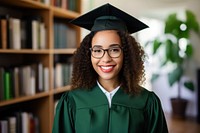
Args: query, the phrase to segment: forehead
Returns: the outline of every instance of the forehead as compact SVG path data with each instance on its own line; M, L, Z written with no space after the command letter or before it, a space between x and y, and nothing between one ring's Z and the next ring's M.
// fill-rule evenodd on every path
M92 39L92 47L95 46L109 47L114 45L116 44L121 45L121 40L119 35L116 30L106 30L104 31L100 31L96 33Z

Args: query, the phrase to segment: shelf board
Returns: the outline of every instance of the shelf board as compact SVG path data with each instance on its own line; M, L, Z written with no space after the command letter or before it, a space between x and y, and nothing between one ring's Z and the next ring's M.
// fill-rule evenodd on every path
M9 4L9 5L21 7L25 7L39 9L49 9L50 6L48 5L46 5L38 1L28 0L0 0L1 3Z
M43 93L38 93L33 96L25 96L21 97L8 100L2 101L0 101L0 107L1 107L14 104L18 103L32 100L40 98L45 97L49 95L49 92L41 92Z
M18 50L12 49L0 49L0 53L6 53L21 54L49 54L50 52L50 50L48 49L35 50L31 49L22 49Z
M74 53L76 50L76 48L71 48L67 49L54 49L53 52L55 54L74 54Z
M57 7L51 6L54 16L64 18L70 19L68 18L72 19L77 17L81 15L80 14L76 12L72 11L71 11Z
M55 91L52 93L57 94L58 94L63 92L71 90L70 89L70 85L67 85L67 86L56 88L52 91Z

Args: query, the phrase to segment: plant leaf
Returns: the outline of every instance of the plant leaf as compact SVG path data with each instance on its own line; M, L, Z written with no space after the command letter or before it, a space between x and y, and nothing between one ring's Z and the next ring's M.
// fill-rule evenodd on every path
M155 39L153 43L153 54L155 54L160 46L161 46L162 43L157 39Z
M171 72L168 74L168 81L171 87L174 83L175 83L179 81L181 78L183 74L183 70L182 67L178 67L176 68Z
M194 85L192 81L188 81L184 83L184 86L191 91L194 91L195 87L194 89Z
M166 20L165 25L165 33L173 34L175 36L179 38L181 30L180 31L180 26L182 23L182 21L178 20L177 17L176 13L172 13L174 14L170 14Z
M193 49L192 44L188 44L186 48L185 55L186 53L187 57L191 57L193 54Z
M177 43L173 43L170 39L167 39L166 42L166 56L167 60L172 62L175 63L180 63L182 60L179 54L180 49Z
M173 46L171 45L173 45L171 41L172 40L166 40L166 52L165 50L166 54L165 52L166 56L166 59L170 61L171 61L171 60L172 56L171 58L172 53L171 55L172 48Z
M188 10L186 10L186 24L190 30L190 28L193 30L198 33L199 31L199 25L197 20L194 14L192 14L194 13Z

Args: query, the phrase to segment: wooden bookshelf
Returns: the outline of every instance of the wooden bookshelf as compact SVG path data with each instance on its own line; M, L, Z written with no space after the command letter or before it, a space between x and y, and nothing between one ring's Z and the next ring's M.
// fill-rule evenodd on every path
M55 72L58 69L54 67L64 64L70 68L70 62L73 57L73 54L78 46L80 42L80 29L74 26L69 24L68 21L79 16L81 12L81 0L76 0L76 11L72 11L67 8L60 7L54 3L57 0L49 0L49 4L43 3L44 0L0 0L0 20L2 19L1 16L8 15L10 19L6 21L9 25L6 42L4 45L3 39L0 37L0 69L2 69L3 80L1 77L0 81L5 87L7 83L4 74L6 72L12 72L15 76L15 72L19 75L23 75L23 71L24 67L30 68L30 77L34 71L33 77L29 79L31 85L27 84L22 78L15 80L16 77L10 79L9 84L9 90L8 92L11 96L6 100L4 94L0 96L0 121L6 119L14 114L14 113L22 111L29 112L37 116L39 120L39 129L40 133L52 133L52 128L54 116L54 109L55 103L65 91L69 91L70 87L69 83L61 83L63 84L56 83L55 79L57 79ZM25 23L27 27L29 18L36 15L38 26L36 37L40 36L38 40L36 39L36 45L34 45L34 32L32 28L32 37L30 42L27 34L22 33L22 29L16 33L20 33L20 48L15 47L17 44L11 39L16 39L15 36L16 30L9 29L11 24L10 18L18 18L20 22L20 28L21 28L24 20L24 16L26 16ZM57 44L61 38L57 37L55 33L59 33L59 31L56 27L57 19L61 25L65 25L69 28L75 31L76 37L73 46L69 48L66 46L58 48ZM7 89L0 87L1 92L8 94L7 93ZM40 75L40 68L43 68L42 74L43 74L41 79ZM4 34L1 29L1 24L0 27L0 36ZM31 18L31 22L33 28L33 22L35 19L34 19ZM24 32L28 33L26 27ZM42 89L41 91L40 84L42 84ZM29 90L31 94L25 91ZM23 39L23 35L27 37ZM22 46L22 40L24 39L24 41ZM11 30L13 30L13 33L10 33ZM66 74L70 73L68 70ZM70 42L64 42L65 44ZM70 70L69 68L65 69ZM42 24L44 25L42 28Z

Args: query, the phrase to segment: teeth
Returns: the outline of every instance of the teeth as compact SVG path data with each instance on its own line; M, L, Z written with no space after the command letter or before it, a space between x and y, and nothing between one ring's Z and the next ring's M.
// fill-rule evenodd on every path
M101 66L101 68L107 70L112 68L112 66Z

